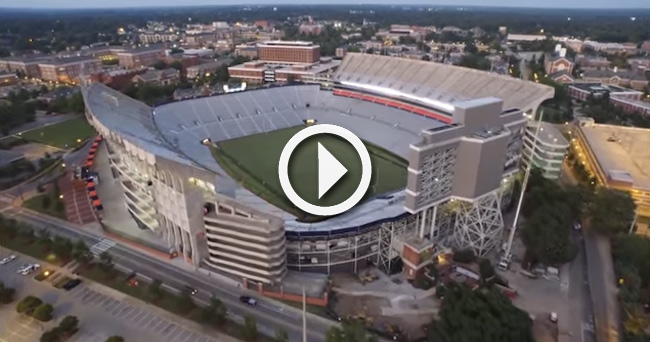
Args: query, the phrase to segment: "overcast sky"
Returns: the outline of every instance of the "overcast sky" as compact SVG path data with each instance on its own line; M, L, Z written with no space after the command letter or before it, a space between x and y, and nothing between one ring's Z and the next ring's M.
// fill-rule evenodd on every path
M166 0L87 0L83 1L75 0L22 0L18 1L0 0L0 7L29 8L103 8L165 6L219 5L254 4L289 4L293 3L312 4L396 4L396 0L355 0L351 1L339 0L302 0L298 2L289 0ZM431 1L413 0L400 2L400 3L426 6L445 5L476 6L530 7L532 6L550 8L650 8L650 0L556 0L531 1L513 0L435 0Z

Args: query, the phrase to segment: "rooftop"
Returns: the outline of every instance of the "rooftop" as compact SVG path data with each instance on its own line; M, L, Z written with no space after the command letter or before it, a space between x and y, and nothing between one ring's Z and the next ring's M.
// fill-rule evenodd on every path
M536 108L542 101L553 97L554 89L548 86L493 73L446 64L424 61L368 54L348 53L332 79L345 85L361 87L367 90L391 95L422 103L437 109L447 111L453 111L454 104L477 98L494 97L504 99L504 110L518 108L524 111Z
M257 45L264 46L264 45L273 46L285 46L304 47L311 47L318 46L313 44L313 42L305 41L266 41L262 43Z
M538 135L537 140L544 144L549 145L560 145L565 147L569 147L569 143L564 137L561 133L553 124L546 122L542 122ZM538 124L537 120L532 122L528 122L527 126L534 130Z
M620 78L626 79L643 81L647 81L647 77L642 73L630 70L620 70L616 71L608 69L606 70L599 70L587 70L583 71L583 77L609 78L617 76Z
M620 93L640 93L636 90L622 87L614 85L607 85L599 83L581 83L577 82L579 83L574 83L570 84L570 86L583 90L591 92L608 91L613 94Z
M650 129L646 129L600 124L588 124L580 127L588 145L604 173L613 179L621 181L632 181L634 187L650 190L650 148Z

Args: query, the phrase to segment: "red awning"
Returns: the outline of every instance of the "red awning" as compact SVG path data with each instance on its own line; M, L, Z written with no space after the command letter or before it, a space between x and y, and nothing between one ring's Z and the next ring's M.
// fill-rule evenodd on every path
M97 197L98 195L97 196L97 191L95 190L91 190L90 192L89 190L89 195L92 197Z
M90 181L92 182L88 182L86 187L89 188L91 188L95 186L94 182Z
M98 207L96 206L101 206L102 204L100 200L98 199L93 201L93 206Z

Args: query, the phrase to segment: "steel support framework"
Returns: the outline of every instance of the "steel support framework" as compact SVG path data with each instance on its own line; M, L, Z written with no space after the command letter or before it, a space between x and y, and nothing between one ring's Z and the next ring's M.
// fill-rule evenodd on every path
M470 248L479 256L483 256L493 248L497 246L504 228L504 224L501 209L501 197L498 189L472 201L454 201L455 219L453 234L453 244L459 248Z

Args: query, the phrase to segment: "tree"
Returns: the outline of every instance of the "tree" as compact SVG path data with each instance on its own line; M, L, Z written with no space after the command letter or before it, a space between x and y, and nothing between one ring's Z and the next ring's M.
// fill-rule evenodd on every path
M106 251L101 253L99 257L100 261L100 266L104 271L109 272L113 270L114 264L112 257Z
M30 242L34 240L35 235L34 234L34 230L30 227L24 227L18 231L20 238L21 238L26 241Z
M0 304L8 304L12 302L14 298L15 293L15 289L10 287L5 287L4 283L0 282Z
M472 249L466 248L468 249L465 249L454 251L453 256L452 258L454 262L469 263L473 262L476 258L476 257Z
M33 311L32 317L38 320L43 322L47 322L51 320L54 309L52 305L45 303L44 303L40 305Z
M162 70L166 68L167 68L167 66L164 60L157 60L152 66L157 70Z
M75 333L78 329L78 325L79 321L77 317L75 316L66 316L60 323L58 327L60 328L62 332L68 335L71 335Z
M535 342L532 333L532 322L527 313L515 307L507 297L494 288L485 288L474 291L464 286L453 286L447 290L439 312L439 319L433 321L428 330L428 341L435 342L477 341L488 342Z
M85 242L81 239L79 239L74 246L73 257L76 261L82 264L86 264L92 260L93 256Z
M16 309L18 313L24 313L28 315L32 315L31 314L36 308L42 304L42 300L36 297L32 296L27 296L17 304Z
M376 337L368 334L364 326L361 321L357 320L347 320L342 322L342 326L340 328L335 326L330 328L327 332L326 337L326 342L375 342L377 341Z
M259 333L257 328L257 324L254 317L250 315L246 315L244 318L244 324L242 328L242 334L244 338L245 341L249 342L253 342L257 340L259 336Z
M201 315L202 321L209 324L213 324L217 326L221 326L226 322L227 314L227 308L219 298L212 296L209 306L203 308Z
M43 333L38 341L43 342L61 342L61 333L59 329L58 328L54 328Z
M276 342L289 342L288 332L280 327L277 328L276 328L274 340Z
M170 67L179 71L182 71L183 67L182 63L179 61L173 61L170 65Z
M577 250L570 236L573 223L568 219L569 215L565 209L556 205L544 205L536 210L525 222L522 231L522 240L526 248L527 260L535 262L540 261L546 264L553 265L561 264L571 260L576 256Z
M155 299L159 298L162 294L162 288L161 290L162 283L161 281L157 279L153 279L151 283L149 284L148 289L150 295Z
M38 243L42 245L47 247L51 246L52 241L51 238L51 234L49 230L48 229L44 229L39 231L38 238Z
M482 257L479 261L479 271L481 279L482 282L486 282L492 280L492 279L496 274L496 273L489 259L483 258Z
M189 288L183 288L183 289L177 299L177 307L181 313L187 313L191 311L195 306L192 296L191 291Z
M123 342L126 340L123 337L119 336L111 336L104 342Z
M73 249L73 245L70 240L57 235L54 238L52 244L52 252L60 258L67 259L72 255Z
M588 208L588 213L591 219L590 222L593 229L598 232L605 235L612 236L621 232L628 232L635 216L636 205L628 192L621 191L605 188L599 188Z

